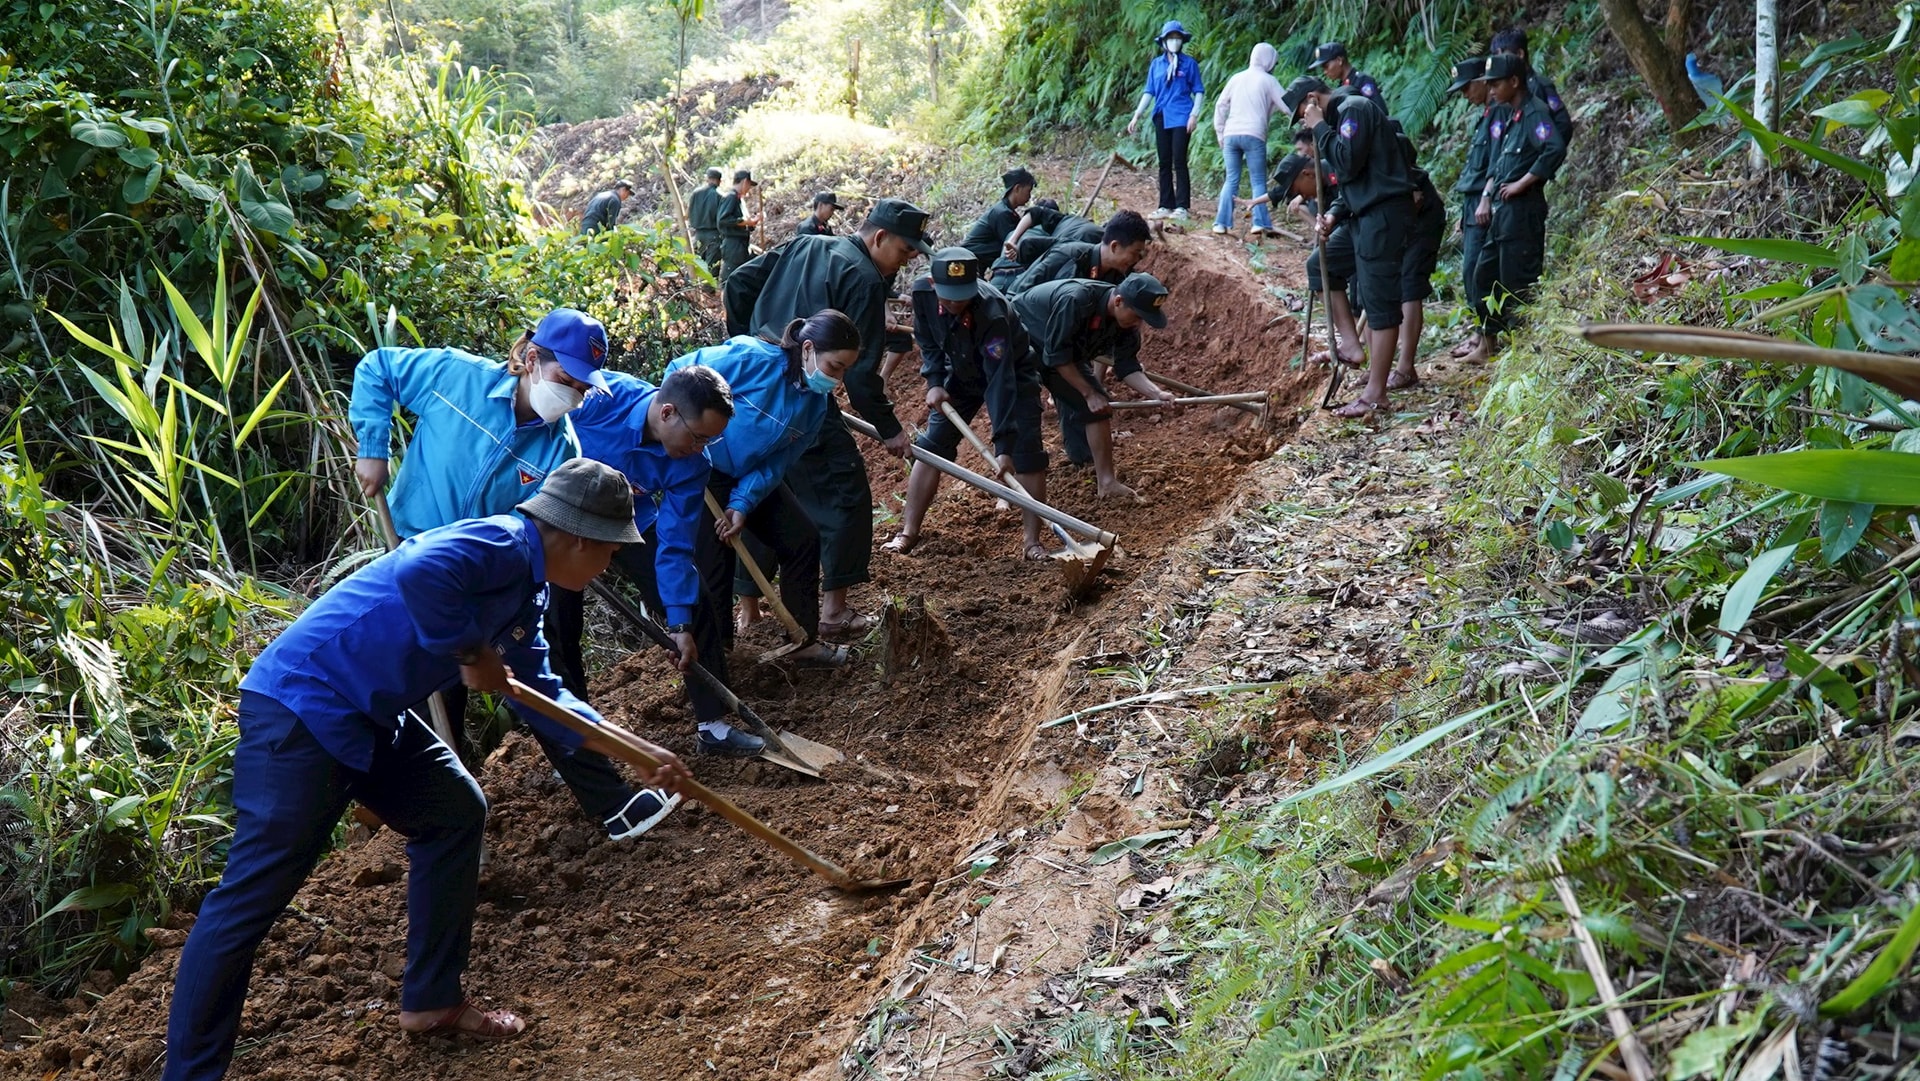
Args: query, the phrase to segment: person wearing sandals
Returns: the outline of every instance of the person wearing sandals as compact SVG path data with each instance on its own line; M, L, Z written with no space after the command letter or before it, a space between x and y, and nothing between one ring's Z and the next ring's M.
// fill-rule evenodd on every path
M1130 136L1137 130L1141 117L1150 110L1154 124L1159 172L1158 207L1150 216L1156 219L1171 218L1184 221L1189 215L1191 188L1189 168L1189 148L1191 136L1199 121L1204 89L1200 68L1196 60L1182 51L1191 36L1179 20L1167 20L1155 41L1159 51L1150 63L1146 84L1125 132Z
M1044 503L1048 458L1042 442L1038 371L1030 363L1028 340L1006 296L982 279L978 257L964 247L948 247L933 254L931 273L913 286L914 333L921 355L921 373L927 385L928 424L915 445L952 462L963 435L939 407L946 402L969 424L984 403L992 423L991 437L1000 465L1016 474L1023 489ZM925 514L936 494L941 474L926 463L916 461L910 471L900 531L884 545L886 550L902 555L910 554L919 541ZM1023 511L1022 524L1025 559L1046 559L1050 552L1040 541L1038 516Z
M694 556L707 596L717 599L731 595L737 568L731 541L743 536L757 541L777 559L781 599L801 627L818 627L820 606L820 543L817 528L785 480L789 472L815 442L830 410L832 392L860 356L861 335L852 320L838 310L826 309L788 322L778 343L744 334L675 359L668 365L669 381L684 371L713 370L732 387L735 415L725 438L707 447L712 464L706 488L723 507L725 519L716 522L708 512L695 536ZM845 664L848 649L811 639L787 659L803 664L827 667ZM735 729L727 739L757 739Z
M561 307L545 315L534 330L513 344L506 365L456 349L377 348L356 365L348 415L358 443L355 474L368 498L387 486L392 423L396 406L415 415L415 426L389 497L395 530L403 538L465 519L507 513L534 494L551 471L580 454L580 443L568 415L608 385L600 367L608 351L605 329L593 316ZM627 840L644 834L672 808L663 794L629 787L608 757L592 751L567 755L534 728L535 736L585 812L602 824L611 840ZM457 734L464 734L465 688L456 683L442 695Z
M925 238L928 213L905 201L890 198L877 201L854 236L798 236L754 258L729 279L724 294L726 325L732 336L754 334L772 340L794 321L828 308L844 313L859 331L862 354L843 379L848 402L879 435L888 453L904 458L910 438L898 420L879 373L887 338L887 303L890 279L917 255L933 251ZM820 531L822 569L819 632L823 637L862 635L878 622L848 605L849 588L871 580L873 498L865 461L853 435L830 404L830 416L820 425L818 438L789 475L789 485Z
M235 831L220 883L206 898L180 955L169 1012L164 1081L214 1081L227 1073L239 1031L255 952L327 849L349 799L359 801L407 839L407 960L399 995L398 1024L409 1033L444 1033L484 1040L507 1040L525 1031L525 1021L508 1010L483 1011L461 988L470 950L487 802L470 773L416 712L432 693L457 685L503 694L514 677L598 724L600 716L570 693L548 667L540 626L550 585L584 589L622 545L638 541L629 486L616 470L588 459L573 459L550 471L536 494L507 514L464 520L418 535L334 585L261 651L241 684L232 780ZM675 790L691 777L672 751L646 744L660 765L646 780ZM582 737L516 702L514 708L553 745L577 750Z
M1291 84L1285 96L1288 107L1314 135L1320 160L1340 182L1315 227L1324 239L1340 224L1351 229L1358 300L1367 317L1368 383L1356 399L1335 411L1344 420L1364 417L1387 404L1389 370L1395 362L1401 320L1401 262L1414 218L1414 183L1399 142L1384 111L1372 98L1349 86L1333 92L1318 78L1303 75Z
M728 682L724 624L699 577L695 555L710 467L708 449L720 442L736 410L727 382L710 367L668 373L658 388L632 375L609 373L607 394L596 396L571 416L585 456L616 467L635 492L635 525L644 540L616 554L615 567L636 586L650 610L661 615L678 654L674 664L682 673L698 662L724 684ZM546 627L557 671L575 696L588 698L583 652L584 595L576 590L556 588ZM749 758L762 750L760 739L728 725L729 707L703 680L686 680L686 688L698 727L697 748L702 754Z

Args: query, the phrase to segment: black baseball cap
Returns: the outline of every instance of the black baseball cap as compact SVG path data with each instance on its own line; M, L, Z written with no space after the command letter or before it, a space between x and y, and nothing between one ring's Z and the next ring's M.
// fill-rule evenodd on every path
M1308 71L1323 67L1329 60L1336 58L1347 58L1348 54L1343 42L1331 41L1320 45L1315 49L1312 61L1308 66Z
M907 201L896 199L880 199L866 217L865 225L877 227L902 238L921 254L932 255L933 249L924 236L929 214Z
M1010 192L1013 188L1023 185L1031 187L1037 186L1037 179L1029 170L1023 167L1017 167L1003 174L1001 178L1004 190Z
M1528 71L1527 62L1516 55L1506 54L1496 54L1487 58L1484 73L1478 78L1482 81L1496 81L1514 77L1525 77Z
M1456 93L1462 90L1471 82L1479 80L1485 71L1487 59L1483 57L1472 57L1457 62L1452 69L1452 81L1447 89L1447 93Z
M1330 88L1326 82L1314 76L1304 75L1293 80L1288 86L1282 97L1283 104L1287 109L1290 117L1296 116L1309 93L1330 93Z
M1117 291L1122 300L1155 329L1167 327L1168 319L1163 306L1169 294L1168 289L1156 278L1148 273L1131 273L1118 287Z
M1277 164L1268 193L1276 197L1276 205L1291 193L1292 188L1300 173L1311 168L1311 162L1307 156L1296 153L1290 153Z
M846 210L844 206L838 203L836 193L829 191L822 191L815 195L812 202L812 206L830 205L836 210Z
M931 279L935 291L940 299L952 301L972 299L979 294L979 258L967 248L954 246L940 249L932 255Z
M735 171L733 175L733 182L737 183L744 181L757 184L752 175L750 170L742 168Z

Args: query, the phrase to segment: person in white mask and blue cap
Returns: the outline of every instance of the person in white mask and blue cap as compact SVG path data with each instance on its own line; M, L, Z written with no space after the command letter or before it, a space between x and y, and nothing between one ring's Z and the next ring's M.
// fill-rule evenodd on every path
M1191 35L1179 20L1167 20L1155 41L1159 50L1152 61L1141 97L1126 130L1129 136L1137 130L1142 114L1152 110L1159 167L1159 207L1149 217L1186 220L1192 195L1187 153L1191 136L1200 119L1204 90L1199 64L1183 50Z

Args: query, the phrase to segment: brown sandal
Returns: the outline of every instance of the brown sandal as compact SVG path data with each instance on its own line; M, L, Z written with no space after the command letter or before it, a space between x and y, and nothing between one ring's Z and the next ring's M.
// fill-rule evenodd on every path
M419 1037L448 1035L469 1038L484 1042L502 1042L519 1037L527 1031L526 1022L516 1014L508 1010L483 1011L469 1000L463 1000L459 1005L448 1010L428 1028L409 1032L409 1036ZM460 1023L470 1014L480 1017L480 1025L466 1028Z
M1352 402L1333 410L1334 415L1343 419L1362 419L1383 407L1385 403L1368 402L1364 399L1356 399Z
M864 634L879 623L876 617L847 608L840 619L829 622L823 618L819 621L817 629L819 638L833 638L855 634Z
M1038 543L1033 543L1025 546L1023 557L1028 562L1041 562L1051 559L1054 553L1045 546Z
M909 555L919 542L920 538L918 534L910 534L902 532L896 534L882 545L883 550L902 556Z
M1390 373L1385 386L1389 391L1408 389L1419 385L1420 381L1417 372L1406 373L1396 369Z

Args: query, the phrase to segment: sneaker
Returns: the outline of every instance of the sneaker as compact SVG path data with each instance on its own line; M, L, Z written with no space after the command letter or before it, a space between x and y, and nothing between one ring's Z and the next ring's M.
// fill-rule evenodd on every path
M1167 218L1171 216L1173 212L1166 208L1157 208L1148 215L1149 220L1159 220Z
M1187 208L1182 207L1172 211L1168 216L1175 220L1185 221L1190 217Z
M1218 235L1226 235L1229 231L1226 227L1218 224L1212 226L1212 233Z
M652 789L643 789L633 794L620 811L604 820L610 841L621 841L639 837L661 822L681 801L681 796Z
M716 737L704 730L698 734L697 749L701 754L733 758L750 758L761 754L765 747L764 740L738 728L732 728L725 738Z

